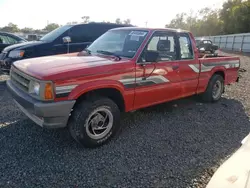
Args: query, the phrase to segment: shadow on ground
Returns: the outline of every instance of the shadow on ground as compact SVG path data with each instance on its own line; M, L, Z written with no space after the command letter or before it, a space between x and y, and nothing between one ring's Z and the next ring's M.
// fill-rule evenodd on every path
M201 104L193 98L185 99L148 108L124 115L122 119L122 129L118 137L105 146L95 149L85 149L74 142L66 130L45 130L39 127L22 115L16 108L7 94L1 100L0 119L4 123L0 129L0 187L117 187L205 187L217 167L240 146L241 140L248 134L250 122L241 103L234 99L230 100L223 98L219 103L211 104Z

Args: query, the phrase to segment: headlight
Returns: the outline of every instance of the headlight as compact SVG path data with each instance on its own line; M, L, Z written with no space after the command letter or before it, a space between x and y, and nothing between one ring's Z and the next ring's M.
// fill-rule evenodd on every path
M12 52L11 50L8 56L8 57L13 58L20 58L24 56L25 51L23 50L13 50Z
M29 94L30 93L38 95L40 94L40 84L38 82L32 81L31 82L29 90Z

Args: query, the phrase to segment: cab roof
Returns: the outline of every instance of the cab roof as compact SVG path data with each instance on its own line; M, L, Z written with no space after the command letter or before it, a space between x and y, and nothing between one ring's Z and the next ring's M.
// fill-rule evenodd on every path
M138 30L153 31L166 31L177 32L175 33L180 32L185 33L189 33L189 31L179 29L167 28L153 28L137 27L124 27L120 28L114 28L110 30Z
M66 24L71 26L84 25L105 25L114 26L129 27L133 27L133 25L129 24L121 24L123 23L119 24L117 23L113 23L99 22L91 22L87 23L82 23L70 24Z

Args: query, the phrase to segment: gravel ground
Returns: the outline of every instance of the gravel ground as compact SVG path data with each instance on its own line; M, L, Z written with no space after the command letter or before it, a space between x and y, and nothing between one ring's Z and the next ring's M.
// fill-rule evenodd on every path
M169 187L173 188L192 187L205 187L213 174L220 164L232 154L240 145L240 141L249 133L250 98L249 94L250 86L250 57L241 57L242 66L247 72L240 73L242 77L239 83L227 87L223 99L217 104L202 104L191 98L181 100L152 107L124 115L122 122L123 127L119 136L107 145L97 149L85 149L74 142L66 130L45 130L37 126L23 115L16 107L5 89L4 82L0 83L0 179L0 187L20 188L41 187L141 187ZM6 76L0 76L0 79L5 80Z

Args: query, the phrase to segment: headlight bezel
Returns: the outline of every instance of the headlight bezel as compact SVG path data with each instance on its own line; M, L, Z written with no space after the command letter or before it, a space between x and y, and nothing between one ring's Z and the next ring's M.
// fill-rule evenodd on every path
M39 100L44 101L51 101L55 99L55 95L54 84L52 81L44 81L38 80L36 79L35 81L38 85L39 83L39 95L33 93L32 95L31 93L31 95ZM48 98L45 97L46 90L46 86L49 85L51 86L50 91L51 91L51 95L52 97L48 99ZM34 80L33 81L34 83Z
M55 96L55 94L54 85L52 81L43 81L35 79L36 80L32 79L34 80L30 80L29 90L29 94L33 97L39 100L44 101L49 101L54 100ZM46 86L49 85L50 85L51 98L46 98L46 94L45 96L46 90Z
M10 58L19 59L23 57L25 53L25 51L23 50L13 50L9 52L8 57Z

